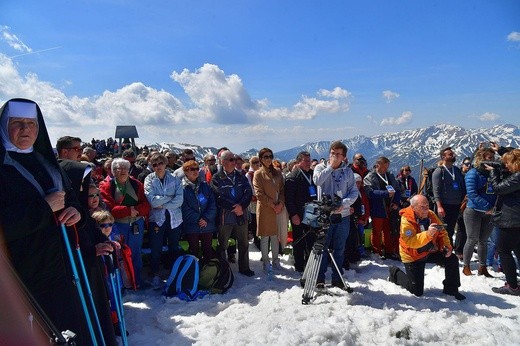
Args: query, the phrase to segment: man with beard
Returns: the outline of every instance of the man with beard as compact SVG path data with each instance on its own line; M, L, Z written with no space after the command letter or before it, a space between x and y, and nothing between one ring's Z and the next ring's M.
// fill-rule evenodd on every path
M434 197L436 205L436 213L447 225L448 236L452 245L455 225L459 214L460 207L466 193L464 177L460 169L453 164L456 160L456 156L451 147L447 147L440 151L441 161L439 165L434 171L432 175L432 181Z

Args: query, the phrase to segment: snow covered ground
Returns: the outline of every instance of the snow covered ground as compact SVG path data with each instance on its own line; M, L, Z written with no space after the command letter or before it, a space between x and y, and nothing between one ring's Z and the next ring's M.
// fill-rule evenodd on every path
M287 255L282 258L283 271L275 272L274 280L268 281L261 268L260 254L252 244L250 250L251 267L257 274L253 277L246 277L237 273L236 263L232 265L236 280L233 286L225 295L212 295L193 302L186 302L175 299L164 300L159 291L128 292L124 298L127 328L130 333L128 340L130 345L371 345L422 345L426 344L445 345L459 344L466 345L520 345L520 297L494 294L490 287L503 285L503 274L491 272L499 278L489 279L475 275L471 277L461 276L462 286L459 290L468 298L462 302L442 293L442 281L444 277L444 268L432 265L426 267L424 296L416 297L398 286L387 281L389 265L403 265L391 260L383 261L374 257L363 261L344 274L354 292L350 294L333 288L334 296L319 296L311 305L302 305L301 298L303 291L299 284L299 274L292 270L291 259ZM472 262L472 268L476 269L477 264Z

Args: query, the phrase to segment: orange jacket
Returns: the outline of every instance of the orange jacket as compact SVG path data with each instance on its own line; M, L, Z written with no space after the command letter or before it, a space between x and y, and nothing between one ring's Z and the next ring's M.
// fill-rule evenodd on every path
M452 249L446 229L437 232L432 238L428 233L427 230L422 231L419 224L416 219L413 209L410 206L400 211L401 218L399 243L400 247L400 255L403 263L408 263L416 261L426 257L431 253L442 250L446 246L451 253ZM440 224L442 223L436 214L430 210L428 216L430 223L435 223Z

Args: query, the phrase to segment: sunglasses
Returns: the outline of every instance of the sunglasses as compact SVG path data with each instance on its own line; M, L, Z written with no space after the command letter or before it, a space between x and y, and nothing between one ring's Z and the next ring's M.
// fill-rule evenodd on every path
M188 171L193 172L195 172L201 170L197 167L198 168L192 167L194 168L189 168Z
M261 159L273 159L273 155L265 155L261 157L263 158Z
M258 164L261 162L257 161L253 161L253 162L250 163L252 164Z
M410 172L412 170L410 169L405 169L402 171L406 171Z
M101 195L99 193L95 193L93 194L88 194L89 199L90 198L98 197Z
M462 164L466 166L468 167L472 164L470 162L466 162Z
M230 158L229 159L225 159L225 160L230 162L234 162L237 160L234 158Z
M164 165L164 162L160 161L162 162L153 163L152 166L153 167L155 168L156 167L160 165Z
M69 150L73 150L77 152L79 152L83 149L80 147L71 147L67 148L63 148Z
M112 227L113 225L113 223L101 223L100 226L101 228L105 228Z

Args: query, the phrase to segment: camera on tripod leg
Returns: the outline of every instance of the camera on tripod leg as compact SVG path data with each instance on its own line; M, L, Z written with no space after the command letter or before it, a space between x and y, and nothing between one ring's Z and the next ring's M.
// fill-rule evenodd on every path
M325 230L329 228L331 224L337 224L341 222L342 218L341 214L332 212L342 205L342 200L338 195L331 196L323 193L321 200L315 200L305 204L302 223L314 229L323 229Z

